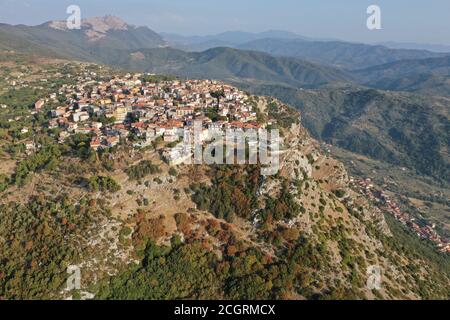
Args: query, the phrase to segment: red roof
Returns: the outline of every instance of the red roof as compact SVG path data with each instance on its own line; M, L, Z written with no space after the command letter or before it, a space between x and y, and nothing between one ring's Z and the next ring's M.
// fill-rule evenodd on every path
M131 126L134 128L140 128L144 127L145 123L143 122L136 122L138 123L133 123Z

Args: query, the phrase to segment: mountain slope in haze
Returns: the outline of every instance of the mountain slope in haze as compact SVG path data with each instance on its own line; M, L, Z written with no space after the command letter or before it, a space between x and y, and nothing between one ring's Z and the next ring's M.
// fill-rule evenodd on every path
M221 46L233 47L252 41L269 38L294 39L313 40L311 39L291 32L276 30L270 30L268 31L259 33L255 33L236 31L232 31L221 33L216 35L198 36L183 36L175 34L165 33L161 33L161 35L172 47L189 51L202 51Z
M185 77L214 78L228 81L237 84L256 88L257 93L274 95L302 109L303 101L315 96L298 97L298 87L311 88L343 84L356 80L368 85L381 86L385 89L396 90L422 90L425 85L441 94L447 92L448 58L444 57L421 60L408 60L357 71L351 74L347 72L294 58L276 57L264 53L226 48L219 48L197 53L190 53L170 48L155 48L124 50L124 46L139 46L143 44L134 41L130 35L129 44L119 42L118 34L137 32L135 27L130 27L120 21L104 19L84 23L84 29L73 32L64 30L64 26L53 23L35 27L0 25L0 37L5 34L7 41L1 41L0 45L27 51L48 53L80 60L99 62L131 70L171 74ZM371 101L372 94L367 95L359 93L348 97L346 93L335 93L339 98L334 106L333 96L327 96L329 92L325 90L325 96L318 100L312 99L309 109L315 112L310 122L306 117L306 125L318 138L337 139L343 147L375 157L379 159L414 167L423 173L435 176L446 177L446 172L439 146L447 140L445 121L449 120L439 109L423 109L427 101L418 102L419 110L424 110L425 123L420 121L420 114L410 120L408 108L416 109L416 102L408 95L404 96L404 103L390 101L390 93L380 93L377 99ZM385 133L395 127L401 132L393 133L402 148L397 149L392 137ZM104 34L100 39L90 40L85 33L89 30ZM366 117L362 124L357 121L362 109L377 118ZM383 101L393 109L389 111L379 103L375 103L374 108L366 104L366 98L371 102ZM412 135L415 124L424 131L424 136ZM376 130L367 131L372 120L378 123ZM328 125L327 135L323 135L323 128L315 128L319 124L323 126ZM379 118L392 113L392 120ZM342 112L344 116L335 121L331 120ZM431 152L426 152L424 157L420 153L428 148L432 148ZM363 48L361 52L370 53L370 47ZM374 150L367 150L374 141ZM436 131L434 127L434 120L440 129ZM363 59L356 54L356 60ZM432 129L424 128L425 124ZM359 126L357 131L353 125ZM389 98L386 103L384 96Z
M394 77L382 78L365 83L368 86L379 89L395 91L405 91L430 95L445 96L450 96L450 76L442 76L425 73L420 74L414 74L398 78L399 77Z
M359 69L406 59L419 59L442 56L442 54L421 50L391 49L385 47L354 43L335 41L307 41L295 39L261 39L240 45L236 48L247 50L253 50L265 52L274 55L279 56L294 57L348 69Z
M61 30L56 30L46 27L32 27L21 25L15 26L0 24L0 49L5 50L9 50L27 54L41 54L49 57L68 58L75 58L88 60L92 59L91 55L87 52L85 45L80 37L73 32L65 32Z
M194 36L188 37L171 34L162 34L164 39L172 46L176 48L188 51L203 51L216 47L225 46L245 50L259 51L278 56L298 58L349 69L358 69L406 59L421 59L433 57L441 57L443 53L432 52L425 50L420 50L396 48L396 49L378 45L371 45L324 39L314 39L301 36L294 33L279 31L269 31L261 33L231 32L226 32L221 34L208 36Z
M371 87L385 90L402 91L408 91L435 95L450 96L450 56L443 57L424 59L404 60L381 65L356 71L353 74L357 77L359 82Z
M360 70L354 72L354 75L359 78L360 82L366 85L387 90L420 92L446 95L450 94L450 55L444 57L423 59L405 60L376 66Z
M297 90L292 88L276 86L253 87L254 92L275 96L284 102L289 103L301 110L305 127L318 139L334 144L347 150L389 163L410 168L423 175L431 176L443 181L450 182L450 161L449 157L450 135L450 100L446 98L432 97L423 97L413 94L388 92L369 89L346 89Z
M252 82L275 82L295 86L315 87L332 83L349 81L351 75L337 69L313 64L302 60L289 58L277 58L260 52L244 51L228 48L217 48L198 53L188 53L173 49L152 49L140 50L131 54L131 58L127 60L119 60L117 64L133 70L143 70L153 72L159 72L172 74L180 76L221 79L222 80Z
M11 26L7 25L0 24L0 50L16 51L22 53L36 54L48 57L61 57L65 55L60 52L57 52L47 46L31 42L32 40L27 39L18 34L18 28L15 30L11 30Z
M404 77L416 74L431 74L443 76L450 76L450 53L448 56L435 58L421 59L409 59L376 66L356 71L355 74L358 74L369 79L374 79L398 77Z

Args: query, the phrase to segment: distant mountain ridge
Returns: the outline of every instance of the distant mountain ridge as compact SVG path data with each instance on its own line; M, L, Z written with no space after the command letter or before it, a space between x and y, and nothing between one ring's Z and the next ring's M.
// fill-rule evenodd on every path
M234 46L260 39L270 38L291 39L296 39L311 40L313 39L287 31L275 30L269 30L264 32L256 33L237 31L231 31L220 33L215 35L197 36L185 36L168 33L160 33L160 35L174 47L184 46L192 49L197 48L200 46L205 46L209 44L219 43L226 44L230 46Z
M68 30L65 21L51 21L35 27L25 26L0 25L0 49L13 50L28 53L38 53L48 56L89 61L133 69L195 77L208 77L237 82L242 81L252 81L273 82L284 85L309 88L336 83L357 83L385 89L410 91L421 90L442 94L449 93L447 73L438 74L432 64L434 60L423 59L442 58L444 54L413 50L397 50L384 47L334 41L318 41L285 31L269 31L261 33L228 32L213 36L195 37L171 36L175 42L210 47L203 41L212 41L216 47L198 52L176 51L168 46L169 42L149 28L132 26L119 18L111 16L84 19L80 30ZM421 60L421 72L408 75L415 81L404 81L402 72L382 70L376 68L396 68L386 63L399 63L396 69L402 69L405 60ZM343 69L357 69L352 72L342 70L338 71L335 67ZM166 34L162 34L166 38L170 37ZM234 46L238 48L228 49Z
M128 69L159 73L163 73L186 77L203 78L211 78L230 81L236 83L242 82L257 83L282 83L286 85L297 87L318 87L339 82L347 83L353 76L343 71L330 67L322 66L298 59L274 57L264 53L252 51L244 51L230 48L220 47L201 52L185 52L177 49L167 48L141 49L135 52L130 52L129 56L122 55L112 56L105 56L104 59L109 59L108 64L120 65Z
M392 77L400 77L426 73L443 76L450 76L450 55L442 57L423 59L414 59L398 61L386 64L379 65L357 71L356 73L364 76L373 78Z
M217 47L230 47L235 48L242 44L259 39L269 38L272 37L286 39L302 39L307 40L308 38L302 36L291 32L274 30L271 30L259 33L255 33L236 31L230 31L214 35L200 36L185 36L167 33L161 33L161 35L169 44L172 47L186 51L196 52L205 51Z
M382 42L378 44L381 45L394 49L406 49L421 50L425 50L433 52L444 53L450 53L450 45L438 44L417 43L403 42L394 42L390 41L392 42Z
M359 69L407 59L424 59L444 56L442 53L435 53L423 50L390 49L386 47L338 41L306 41L299 39L280 39L273 38L269 39L261 39L239 45L238 49L262 51L277 56L293 57L303 59L347 69Z
M276 30L259 33L237 32L227 32L215 35L203 36L184 36L162 33L163 38L173 47L188 51L203 51L220 46L225 46L245 50L259 51L278 56L298 58L342 68L351 69L359 69L406 59L420 59L440 57L446 54L442 52L434 52L423 49L391 48L381 45L373 45L349 42L332 39L317 39L306 37L290 32Z

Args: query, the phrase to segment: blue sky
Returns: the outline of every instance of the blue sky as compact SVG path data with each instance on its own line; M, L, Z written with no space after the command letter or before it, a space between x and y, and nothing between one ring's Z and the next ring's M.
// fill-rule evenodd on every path
M367 42L393 41L450 44L450 0L444 0L272 0L128 0L0 0L0 22L14 24L36 24L55 19L63 19L67 16L65 12L68 5L77 4L81 7L83 17L111 14L119 16L136 25L146 25L155 30L190 35L202 35L234 30L257 32L271 29L286 30L313 37L334 38L352 41ZM370 31L366 28L366 8L372 4L380 5L382 12L382 30Z

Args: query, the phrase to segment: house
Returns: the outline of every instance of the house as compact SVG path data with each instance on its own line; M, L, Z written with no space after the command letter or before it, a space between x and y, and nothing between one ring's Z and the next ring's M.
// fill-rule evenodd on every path
M158 127L156 128L155 129L155 135L158 136L162 136L164 133L166 129L167 128L162 127Z
M177 115L182 117L185 116L194 114L194 110L195 111L193 107L180 107L182 108L177 108L176 111Z
M122 122L126 119L128 114L128 110L126 107L122 106L118 107L117 107L114 112L114 115L113 115L117 122Z
M100 102L100 104L105 105L111 104L112 102L112 100L110 99L102 99L98 102Z
M221 109L219 114L224 117L228 116L228 115L230 111L229 109L224 107L224 108Z
M78 134L78 133L85 134L89 134L96 131L94 130L96 129L89 127L81 127L76 129L75 128L75 133Z
M110 136L112 137L107 137L105 140L105 145L106 143L107 147L111 148L115 146L119 143L119 137L117 136Z
M89 109L89 104L86 102L81 102L81 100L78 104L79 109L82 111L88 111Z
M208 129L213 130L211 131L217 130L221 130L223 127L225 123L222 121L218 121L216 122L207 124Z
M95 150L97 151L101 146L101 141L98 137L94 137L90 143L90 147Z
M94 115L99 115L101 110L100 107L96 106L91 106L93 105L89 106L88 110L89 112L90 113Z
M77 112L72 114L72 118L73 122L81 122L89 120L89 114L87 112L83 111L81 112Z
M63 118L58 118L57 121L60 127L67 128L68 128L69 121L68 118L62 117Z

